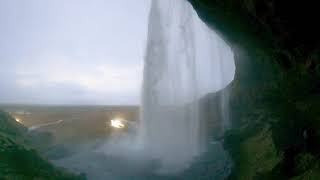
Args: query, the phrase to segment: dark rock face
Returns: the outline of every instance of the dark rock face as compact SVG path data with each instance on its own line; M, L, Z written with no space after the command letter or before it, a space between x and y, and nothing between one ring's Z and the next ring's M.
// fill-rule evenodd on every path
M225 146L232 156L235 162L235 167L230 179L289 179L294 177L299 179L316 179L320 178L319 162L318 158L320 154L320 103L320 34L320 26L317 26L317 20L320 15L316 1L311 0L290 2L271 0L189 0L205 23L216 30L227 40L234 50L236 65L236 76L231 88L231 95L230 100L233 129L225 133ZM256 154L255 156L247 154Z
M240 33L249 34L254 38L259 38L258 41L264 41L264 38L273 37L268 42L280 45L288 50L292 50L298 47L302 47L309 52L315 50L319 45L319 26L316 26L317 23L315 19L320 15L316 1L309 0L302 2L300 1L290 2L271 0L227 0L223 1L219 0L190 0L201 16L210 16L211 14L215 15L214 19L225 22L224 25L218 25L217 22L207 22L214 25L220 30L219 26L225 26L225 28L233 31L237 30L246 30ZM221 30L225 34L225 30Z

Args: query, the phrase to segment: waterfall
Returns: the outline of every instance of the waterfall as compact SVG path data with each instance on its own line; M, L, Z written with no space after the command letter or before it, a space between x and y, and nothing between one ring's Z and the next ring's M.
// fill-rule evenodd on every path
M146 155L159 162L160 172L178 172L188 167L196 156L200 155L205 149L205 135L202 131L200 116L199 102L201 98L210 93L216 92L224 88L233 80L235 71L234 58L231 48L213 31L202 22L191 5L187 0L153 0L149 20L149 28L146 55L145 60L142 103L141 135ZM222 100L221 105L223 109L227 108L227 101Z

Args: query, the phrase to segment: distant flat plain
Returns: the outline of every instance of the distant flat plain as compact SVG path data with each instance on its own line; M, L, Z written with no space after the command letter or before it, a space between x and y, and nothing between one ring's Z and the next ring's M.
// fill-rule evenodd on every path
M61 105L15 105L1 104L0 109L7 111L22 124L30 129L37 128L38 130L51 132L54 136L57 144L64 143L69 141L83 143L84 141L88 141L99 138L104 138L110 134L111 128L109 124L111 119L118 118L124 119L130 121L138 121L139 117L139 106L95 106L83 105L79 106Z

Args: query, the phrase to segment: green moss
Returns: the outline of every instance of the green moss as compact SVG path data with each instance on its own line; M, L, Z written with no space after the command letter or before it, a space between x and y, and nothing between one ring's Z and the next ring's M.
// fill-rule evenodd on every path
M281 158L277 153L271 137L271 131L266 128L265 128L254 136L249 138L243 143L242 148L242 152L246 160L242 163L242 166L240 166L242 174L239 177L239 179L247 180L248 179L252 179L258 174L264 174L269 172L270 171L280 162Z
M295 161L296 166L295 167L295 172L299 173L297 174L303 173L307 171L315 164L316 160L316 159L312 154L308 153L300 153L300 154L296 156Z
M320 178L320 168L318 163L317 165L316 165L312 168L306 171L301 175L294 178L291 180L319 180Z
M280 162L282 158L280 154L278 154L273 143L271 135L271 131L266 127L258 128L249 135L243 135L247 131L244 129L242 129L242 133L236 134L229 136L226 143L234 143L228 148L233 148L231 151L235 161L235 169L230 179L245 180L255 179L263 174L264 175L268 173ZM237 143L229 141L233 138ZM237 138L240 138L240 141L237 141Z
M9 180L21 180L29 179L50 180L55 180L57 179L62 180L85 179L74 175L62 169L56 167L51 164L45 159L38 154L28 143L27 137L28 139L27 133L25 128L19 124L15 122L15 120L6 113L0 111L0 179Z

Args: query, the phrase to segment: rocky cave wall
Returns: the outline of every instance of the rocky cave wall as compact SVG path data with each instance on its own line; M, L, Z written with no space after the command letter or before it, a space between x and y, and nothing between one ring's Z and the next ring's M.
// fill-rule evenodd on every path
M320 14L315 1L291 2L267 0L189 0L205 23L221 34L231 46L235 52L236 70L236 77L230 88L232 93L230 102L231 106L233 129L225 133L224 140L225 147L234 159L235 165L230 179L292 179L320 178L319 160L320 118L320 44L319 27L316 22Z

